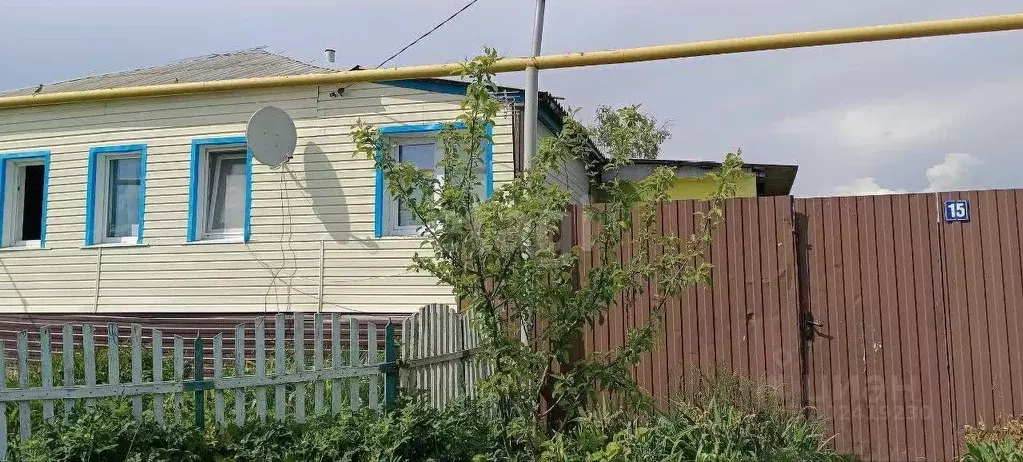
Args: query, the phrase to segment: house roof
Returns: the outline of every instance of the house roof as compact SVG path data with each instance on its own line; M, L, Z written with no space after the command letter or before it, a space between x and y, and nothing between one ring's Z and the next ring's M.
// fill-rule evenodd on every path
M281 76L336 72L337 70L308 64L285 56L269 52L262 48L254 48L245 50L214 54L182 60L152 67L96 75L37 86L10 91L0 91L0 97L91 90L136 87L153 85Z
M229 52L217 53L146 68L102 74L8 91L0 91L0 97L92 90L99 90L182 83L217 81L237 79L341 72L347 70L361 70L361 66L355 66L350 69L336 69L309 64L283 55L267 51L264 47ZM435 92L464 95L468 83L460 80L436 78L387 81L378 83ZM539 113L541 121L553 131L560 129L562 121L567 112L558 102L556 97L545 92L539 92ZM524 89L500 86L498 97L520 103L524 101ZM597 160L603 159L599 151L592 147Z
M756 174L757 180L758 195L767 196L773 196L790 195L798 169L798 165L744 163L744 167L748 168ZM713 170L721 167L721 163L713 161L697 161L662 159L649 160L645 159L636 159L632 162L637 165L662 165L672 167L692 167L707 170Z

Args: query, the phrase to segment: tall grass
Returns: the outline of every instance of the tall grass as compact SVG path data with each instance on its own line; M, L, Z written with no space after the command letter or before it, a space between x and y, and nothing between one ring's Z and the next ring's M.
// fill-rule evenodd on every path
M670 410L646 416L623 410L599 409L578 420L576 428L569 435L556 435L544 445L545 460L585 460L758 461L827 461L852 460L850 456L839 455L828 447L829 440L824 420L806 415L803 410L787 406L781 397L769 389L747 381L727 376L716 376L704 382L701 391L689 398L676 400Z
M974 426L967 426L965 432L967 447L962 460L970 462L1018 462L1023 461L1023 416L1001 419L993 425L986 425L982 423Z

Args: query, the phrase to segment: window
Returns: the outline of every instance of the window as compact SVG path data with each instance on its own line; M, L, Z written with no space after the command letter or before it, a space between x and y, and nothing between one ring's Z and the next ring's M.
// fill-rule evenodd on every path
M190 189L188 241L248 241L249 205L251 193L251 165L244 137L193 141L192 166Z
M442 174L436 164L442 155L433 139L426 139L414 140L410 139L395 146L395 158L401 163L412 163L420 170L434 175L442 180ZM416 235L421 224L407 204L392 196L388 202L388 235Z
M441 182L445 182L445 173L439 164L443 156L442 150L436 142L436 133L445 127L441 124L429 124L427 125L409 125L382 127L379 132L388 138L388 144L396 161L411 163L415 165L421 170L431 173ZM378 168L376 186L376 205L375 236L415 236L421 232L421 225L408 206L394 197L387 191L382 172ZM478 167L480 197L488 197L492 190L492 146L488 143L484 148L484 163ZM456 122L455 129L461 129L465 126Z
M11 248L40 248L45 245L46 205L49 152L0 155L0 211L0 246Z
M94 148L91 151L89 170L90 183L87 192L87 214L86 245L103 244L141 244L143 235L146 158L146 147L142 145Z

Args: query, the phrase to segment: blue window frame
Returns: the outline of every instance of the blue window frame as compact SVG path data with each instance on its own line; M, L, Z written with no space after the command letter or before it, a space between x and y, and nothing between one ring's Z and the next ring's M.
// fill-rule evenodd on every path
M188 216L186 241L235 241L248 242L251 235L251 210L252 156L244 136L197 139L192 140L189 188ZM241 156L244 156L244 174L239 173ZM239 188L245 188L239 198Z
M0 246L6 247L45 248L49 174L50 170L50 151L34 151L28 152L0 154Z
M400 206L393 204L391 199L387 197L387 193L384 182L384 175L382 169L376 168L375 181L374 236L378 238L388 235L410 235L399 226ZM382 136L415 140L421 140L433 137L450 124L455 129L465 129L465 124L461 122L456 122L452 124L438 123L402 125L396 125L380 127L378 131ZM484 147L483 159L485 171L484 190L485 197L489 198L493 192L493 142L487 142ZM488 125L485 132L488 138L492 137L493 126ZM378 152L378 156L383 154Z
M143 144L94 147L90 149L87 178L85 246L113 243L142 243L144 234L145 203L147 156L147 145Z

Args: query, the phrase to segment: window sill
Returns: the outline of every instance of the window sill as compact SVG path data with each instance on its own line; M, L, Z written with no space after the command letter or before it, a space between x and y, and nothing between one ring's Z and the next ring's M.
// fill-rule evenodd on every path
M143 243L103 243L101 244L96 244L81 246L80 249L112 248L125 247L149 247L149 244Z
M393 235L385 235L375 238L382 240L422 240L427 237L418 234L414 234L404 235L395 234Z
M185 242L184 245L204 245L227 244L244 244L247 242L241 237L232 237L230 238L225 238L205 239L193 241Z
M23 251L46 250L50 250L50 247L26 246L9 246L7 247L0 247L0 252L18 252Z

